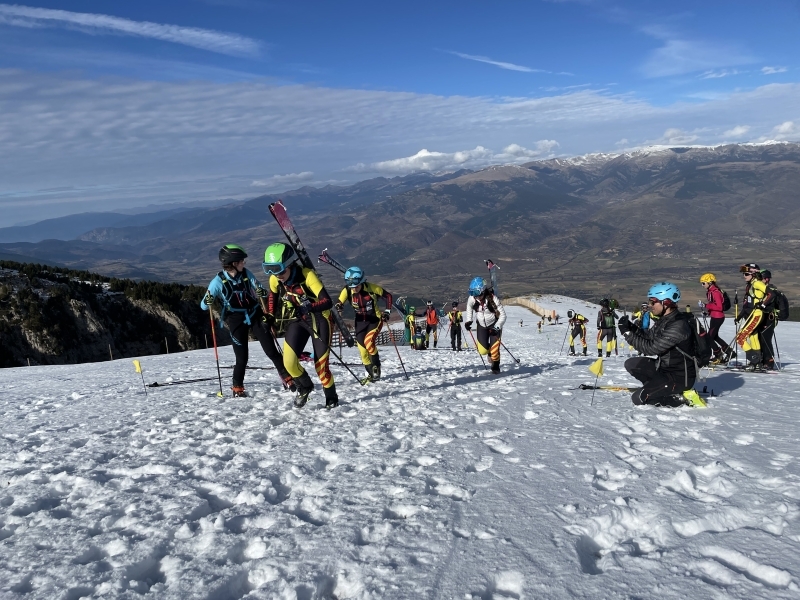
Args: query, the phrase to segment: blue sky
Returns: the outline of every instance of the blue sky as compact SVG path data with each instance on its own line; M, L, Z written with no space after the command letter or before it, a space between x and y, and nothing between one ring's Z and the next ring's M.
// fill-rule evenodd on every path
M655 144L677 145L800 139L800 86L798 80L800 4L796 2L529 1L525 2L263 2L259 0L184 0L168 2L44 2L0 5L0 207L0 225L83 211L217 197L245 198L295 187L403 174L420 169L438 170L595 152L609 152Z

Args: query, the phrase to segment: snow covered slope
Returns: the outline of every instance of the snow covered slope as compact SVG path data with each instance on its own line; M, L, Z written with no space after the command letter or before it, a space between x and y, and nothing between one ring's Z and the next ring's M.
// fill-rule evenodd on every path
M517 367L504 351L502 376L490 376L473 351L401 349L412 379L404 380L393 347L383 348L385 381L362 388L340 367L334 367L343 404L332 413L318 408L324 402L318 390L304 409L294 409L272 371L249 371L247 385L256 398L219 400L212 382L149 390L147 398L129 360L93 364L8 369L0 372L4 392L0 404L0 598L196 598L223 600L242 598L797 598L800 573L800 470L797 462L800 325L782 322L777 335L787 372L779 375L716 373L701 383L718 394L707 410L634 408L627 393L598 391L590 407L591 392L575 390L578 384L594 382L586 367L595 359L558 356L566 326L547 325L539 335L533 314L512 306L504 342L523 362ZM142 358L147 382L214 375L212 350ZM630 384L621 356L606 360L603 383ZM265 365L255 344L252 364ZM222 364L232 364L232 351L225 347ZM358 362L355 350L345 351L348 362Z

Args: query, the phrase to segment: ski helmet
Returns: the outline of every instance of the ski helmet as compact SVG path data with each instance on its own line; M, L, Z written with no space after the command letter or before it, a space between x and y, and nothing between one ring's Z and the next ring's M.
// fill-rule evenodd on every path
M453 301L452 303L452 307L455 308L457 308L459 303L457 301Z
M753 273L760 272L759 266L755 263L748 263L740 266L740 273Z
M426 303L426 305L430 307L431 306L433 305L432 301L430 300L429 299Z
M219 261L225 266L238 262L244 259L248 256L244 249L240 246L235 244L225 244L219 251Z
M771 271L767 269L765 269L761 271L762 279L771 279Z
M660 301L666 305L670 303L675 304L681 300L681 294L679 288L674 284L670 282L661 282L653 285L648 292L648 298L654 298Z
M568 309L567 314L568 319L572 319L575 315L574 311Z
M266 248L262 265L265 274L270 275L277 275L284 272L286 268L292 264L298 258L297 255L292 247L283 243L274 243Z
M408 313L409 315L413 315L415 311L415 307L413 306L409 306L408 309Z
M709 272L702 275L699 280L700 283L713 283L717 280L714 274Z
M365 275L363 271L359 266L353 266L348 268L344 274L344 278L348 288L354 288L361 284L365 282Z
M483 278L479 277L475 277L470 283L469 288L469 294L474 297L480 296L487 288L487 283Z
M600 306L604 308L610 308L610 302L607 298L603 298L600 302Z
M649 307L649 303L645 302L644 301L641 305L642 308L644 309L648 309Z

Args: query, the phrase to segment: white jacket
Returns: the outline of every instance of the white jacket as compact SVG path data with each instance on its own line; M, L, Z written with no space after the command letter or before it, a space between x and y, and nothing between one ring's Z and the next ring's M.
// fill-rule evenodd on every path
M498 297L492 294L492 300L497 309L494 313L487 308L487 302L481 303L477 298L470 296L467 302L465 322L475 322L486 328L493 327L501 329L505 323L506 319L506 313Z

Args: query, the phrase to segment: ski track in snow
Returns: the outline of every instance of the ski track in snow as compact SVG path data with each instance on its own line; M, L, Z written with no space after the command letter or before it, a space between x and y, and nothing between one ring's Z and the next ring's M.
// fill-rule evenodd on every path
M794 376L715 373L700 383L720 394L706 410L632 407L628 393L607 391L579 391L577 384L594 382L587 368L596 358L593 327L588 330L589 357L558 355L567 326L545 325L539 335L531 312L511 306L504 341L522 362L518 367L502 352L502 376L490 376L473 350L454 354L444 338L439 349L421 352L400 348L411 380L404 380L393 347L382 347L385 380L362 389L342 367L333 365L342 405L334 411L319 410L324 399L319 388L305 408L296 410L271 371L249 371L245 383L254 398L216 398L214 381L150 390L147 398L130 361L2 370L5 394L0 403L0 598L197 598L215 600L246 598L648 598L797 598L800 569L800 475L797 464L798 414ZM215 370L212 350L141 358L147 381L211 376ZM777 336L788 370L798 370L800 324L781 323ZM602 384L635 385L622 368L627 348L606 361ZM578 309L593 321L598 308L559 296L536 299L557 310ZM265 362L254 343L250 365ZM359 363L356 351L344 349L345 361ZM232 364L232 350L223 348L221 363ZM723 337L733 337L729 321Z

